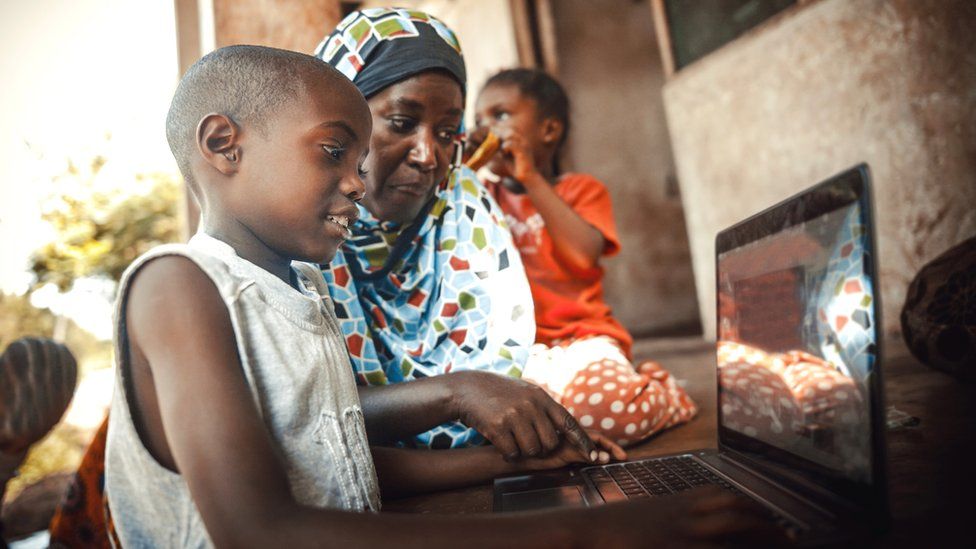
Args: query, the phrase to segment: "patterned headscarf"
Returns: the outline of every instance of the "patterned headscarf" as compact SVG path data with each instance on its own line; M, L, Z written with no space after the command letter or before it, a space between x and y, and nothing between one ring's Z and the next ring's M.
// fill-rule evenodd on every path
M373 8L351 13L316 48L314 55L327 62L353 81L367 99L391 85L427 70L444 69L457 80L464 94L466 86L466 72L459 42L455 34L445 24L429 14L420 11L403 9Z
M422 378L462 370L482 370L519 378L535 334L532 299L520 256L503 221L502 212L470 169L454 168L415 220L407 225L380 221L360 205L360 218L351 228L353 234L323 273L329 287L359 384L380 385ZM349 15L319 47L316 54L348 75L367 97L414 74L435 68L450 71L463 85L464 67L455 35L435 18L421 12L399 9L369 9ZM437 448L459 447L483 443L484 439L474 430L456 422L445 424L415 438L415 444Z

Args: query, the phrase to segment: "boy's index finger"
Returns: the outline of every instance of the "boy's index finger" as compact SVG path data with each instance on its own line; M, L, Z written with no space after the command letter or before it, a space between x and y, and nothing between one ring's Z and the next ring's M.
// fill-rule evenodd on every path
M568 411L560 405L553 403L554 405L550 410L550 416L558 428L572 445L578 449L586 460L591 462L597 460L597 455L596 446L585 431Z

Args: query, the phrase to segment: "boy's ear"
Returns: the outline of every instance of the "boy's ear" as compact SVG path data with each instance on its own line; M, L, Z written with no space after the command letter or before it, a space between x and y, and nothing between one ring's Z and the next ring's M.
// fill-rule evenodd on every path
M543 143L550 145L558 143L561 139L565 130L564 125L561 121L555 118L547 118L543 121L542 128L542 139Z
M213 113L205 116L198 125L196 136L197 147L204 159L211 165L224 175L232 175L238 171L241 159L241 148L239 142L241 135L240 128L226 115Z

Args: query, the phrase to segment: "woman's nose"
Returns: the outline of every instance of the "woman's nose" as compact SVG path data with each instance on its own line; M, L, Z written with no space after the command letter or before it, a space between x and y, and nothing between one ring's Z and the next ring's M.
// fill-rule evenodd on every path
M437 147L433 131L428 131L422 130L417 132L415 139L408 158L409 162L422 172L429 172L434 170L437 166Z

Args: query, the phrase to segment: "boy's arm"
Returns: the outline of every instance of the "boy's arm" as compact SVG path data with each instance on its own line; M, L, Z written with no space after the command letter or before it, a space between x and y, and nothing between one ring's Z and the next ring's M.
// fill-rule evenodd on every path
M428 450L375 447L371 448L383 497L387 498L455 488L485 483L496 477L529 471L553 469L572 464L591 463L580 454L579 450L564 441L551 453L544 457L505 461L498 452L490 448L482 447L447 450ZM626 452L611 440L597 433L590 433L599 450L595 463L604 464L612 460L624 460L627 456Z
M180 257L161 257L146 264L132 283L128 305L128 324L131 353L148 361L163 432L147 434L164 441L163 453L172 455L177 471L184 480L215 546L296 547L375 547L395 542L402 547L450 547L473 533L481 535L468 545L490 545L492 529L490 520L421 519L313 508L300 505L291 496L288 480L242 373L234 333L227 309L210 279L190 260ZM558 543L532 531L530 521L505 521L525 538L512 540L527 547ZM438 532L438 537L431 540L429 532Z
M685 497L683 506L669 500L667 505L648 503L609 506L584 512L574 510L524 515L460 516L412 516L346 512L298 505L291 495L288 480L245 381L228 312L211 280L192 262L182 257L163 257L146 264L132 283L127 311L131 351L147 359L162 421L163 438L216 546L350 547L373 547L395 543L400 547L456 547L460 539L467 548L498 547L632 546L659 535L662 540L681 541L707 525L708 533L697 540L719 540L756 524L742 515L728 512L731 499L705 516L694 518L693 500Z
M553 242L554 250L567 265L576 270L587 270L595 267L606 246L606 242L602 234L579 215L556 193L554 188L537 169L532 154L520 135L509 130L504 132L502 149L513 156L512 176L522 185L542 217Z
M127 323L133 366L143 356L152 378L140 377L152 384L158 411L139 401L139 409L150 440L164 441L157 453L171 457L177 472L183 477L213 541L219 546L256 543L243 533L271 529L282 513L296 509L282 464L278 461L270 437L254 403L241 366L229 313L213 282L194 262L179 256L157 258L142 268L132 283L127 306ZM130 396L147 394L135 375L136 386ZM153 431L161 426L162 433Z

